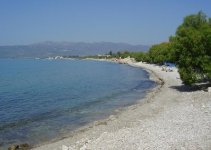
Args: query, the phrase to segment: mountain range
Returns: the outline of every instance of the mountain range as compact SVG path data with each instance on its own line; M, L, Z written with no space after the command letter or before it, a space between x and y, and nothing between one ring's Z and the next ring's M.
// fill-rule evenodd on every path
M146 45L133 45L125 43L102 42L89 43L81 42L56 42L46 41L48 42L44 42L27 45L20 45L4 46L0 46L0 58L23 58L21 57L28 58L33 58L37 57L41 58L59 56L85 56L90 55L105 54L109 52L110 51L115 52L113 53L120 51L135 51L133 52L142 51L147 51L150 47Z

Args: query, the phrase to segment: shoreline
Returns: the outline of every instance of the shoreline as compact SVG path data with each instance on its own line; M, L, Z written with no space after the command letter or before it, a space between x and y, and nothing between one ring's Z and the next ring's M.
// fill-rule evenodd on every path
M120 114L128 109L132 109L129 107L136 107L136 105L142 105L148 102L146 101L152 98L151 97L155 95L155 93L159 92L162 87L164 83L164 82L156 73L149 69L138 66L137 66L132 63L125 62L124 64L122 63L120 63L124 65L128 65L131 67L139 68L145 70L149 75L149 79L153 81L157 84L156 86L146 91L145 96L141 99L137 100L136 102L131 105L115 109L110 115L106 117L89 123L72 131L70 131L70 133L62 137L56 138L46 142L40 143L42 144L32 145L32 149L36 150L38 147L38 149L41 148L46 145L50 145L53 143L55 143L61 141L65 139L74 138L72 137L77 136L84 133L84 132L88 131L88 130L101 125L108 125L106 124L114 119L112 118L118 118L118 114L119 116ZM105 59L84 59L87 60L94 61L98 61L114 63L119 63L116 61ZM76 140L74 139L73 139L74 141Z
M160 82L160 84L148 92L144 99L140 100L135 104L122 109L105 119L93 122L77 130L69 137L65 137L58 141L53 141L37 147L34 150L62 149L62 145L70 149L142 149L146 148L153 149L159 148L164 149L181 149L181 147L197 149L207 149L211 147L211 140L207 137L211 136L211 129L209 128L211 123L210 119L205 117L205 115L211 116L211 110L209 98L211 94L200 91L190 93L186 96L187 93L182 93L176 89L170 88L174 86L182 86L181 82L176 71L172 72L162 72L160 67L158 66L140 63L127 63L131 66L136 67L140 67L148 72L149 72L150 78L157 82ZM204 96L204 104L201 106L207 105L206 110L199 118L207 120L203 129L207 132L202 132L196 136L194 136L198 141L192 141L187 144L184 144L184 140L189 141L185 138L177 138L174 130L169 130L169 126L173 126L173 128L182 126L178 120L174 120L173 124L166 118L175 119L174 115L169 117L168 113L175 109L177 110L179 104L187 103L186 99L193 93L193 97L197 93ZM159 127L153 123L156 122L162 126ZM157 139L160 135L164 135L161 139ZM189 129L188 132L192 133L194 130ZM176 115L182 111L177 111ZM179 122L179 124L174 124L174 122ZM167 128L167 132L162 132ZM202 142L201 139L207 139ZM164 141L169 144L163 144ZM199 105L200 101L198 101L197 106ZM188 103L192 103L191 99ZM192 123L193 127L196 124ZM170 136L175 134L175 137ZM176 118L181 120L182 118ZM193 103L190 107L192 108ZM190 106L186 104L185 106Z
M128 65L132 67L139 68L145 70L149 75L149 79L157 83L157 85L151 89L147 90L145 95L144 98L137 100L134 104L124 107L123 107L113 110L112 114L103 119L100 119L89 123L72 131L70 131L70 133L65 136L58 138L53 139L49 141L39 144L33 146L32 149L35 150L39 149L46 146L46 145L50 145L53 143L54 143L67 139L74 138L71 140L75 141L74 136L77 136L82 134L90 129L92 129L95 127L102 125L108 125L106 124L114 119L112 118L118 118L119 115L123 112L134 107L139 107L135 105L142 105L146 103L148 103L149 99L157 93L158 93L164 84L164 81L153 71L149 69L138 66L131 62L126 62L124 63L120 63L120 64ZM118 63L120 62L115 61L106 59L84 59L87 60L94 61L98 61L114 63ZM61 150L61 145L60 148Z

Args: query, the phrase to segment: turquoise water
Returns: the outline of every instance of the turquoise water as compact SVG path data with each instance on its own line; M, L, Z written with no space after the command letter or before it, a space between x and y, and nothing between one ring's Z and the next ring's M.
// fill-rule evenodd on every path
M81 60L49 60L19 59L0 59L0 145L0 149L12 144L23 143L28 143L32 145L37 144L61 137L73 130L95 120L103 118L111 114L113 110L133 104L139 99L144 97L146 90L147 90L155 86L154 82L149 80L148 73L142 69L134 68L129 66L106 62L89 61Z

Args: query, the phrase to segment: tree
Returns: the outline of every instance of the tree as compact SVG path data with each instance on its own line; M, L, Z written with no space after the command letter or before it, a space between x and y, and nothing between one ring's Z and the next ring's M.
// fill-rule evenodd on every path
M140 62L141 61L145 62L149 62L149 60L148 53L142 52L134 52L136 53L132 53L131 57L135 58L136 61Z
M108 55L109 54L111 57L113 55L112 51L109 51Z
M172 54L173 52L172 46L170 42L166 42L162 43L155 45L152 46L149 51L149 61L152 63L162 64L164 61L168 61L172 62L173 60Z
M177 29L175 37L171 37L171 40L175 49L174 55L176 61L179 68L179 71L181 78L185 84L189 84L190 85L196 82L200 82L206 80L210 80L211 76L211 24L210 19L207 19L206 15L202 12L201 11L196 14L185 17L183 22Z

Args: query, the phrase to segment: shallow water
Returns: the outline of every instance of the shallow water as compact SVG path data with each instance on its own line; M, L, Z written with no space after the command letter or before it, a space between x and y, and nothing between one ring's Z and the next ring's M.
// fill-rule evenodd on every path
M78 60L49 60L19 59L0 59L0 142L0 146L2 149L12 144L21 143L38 144L62 136L79 127L98 119L103 118L111 114L113 110L133 104L138 100L144 97L147 90L155 86L154 82L149 80L149 76L147 72L138 68L134 68L129 66L106 62Z

